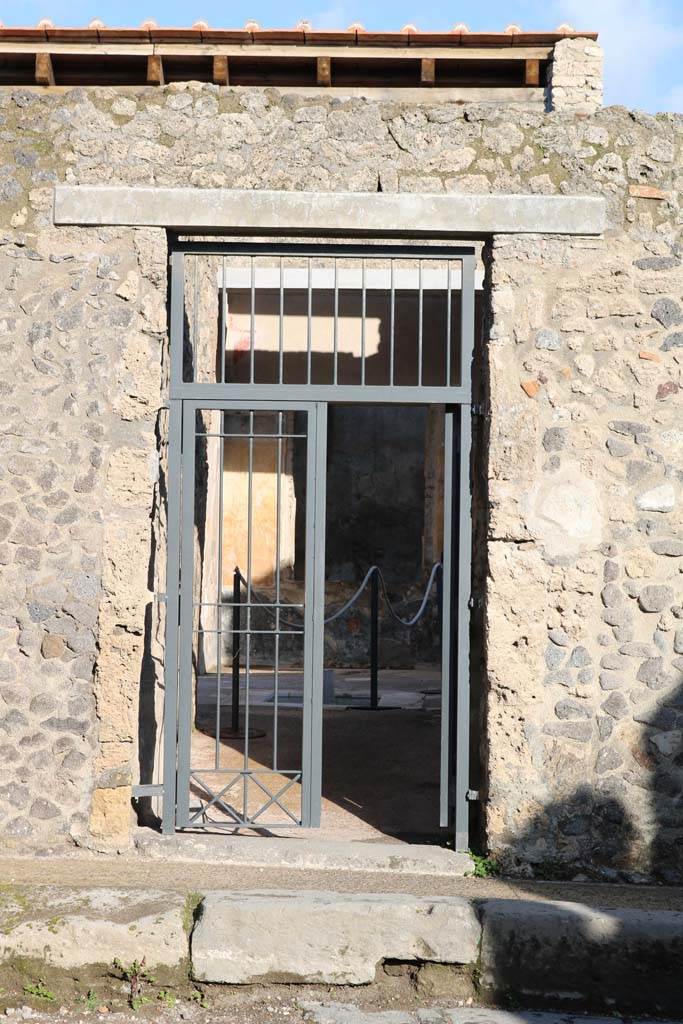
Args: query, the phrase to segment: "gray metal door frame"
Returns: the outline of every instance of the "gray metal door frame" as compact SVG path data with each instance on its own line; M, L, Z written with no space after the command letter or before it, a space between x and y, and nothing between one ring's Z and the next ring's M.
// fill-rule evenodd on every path
M308 695L305 700L304 749L305 781L302 794L302 824L313 826L320 824L324 586L324 546L327 402L361 403L442 404L446 406L445 431L442 674L440 825L454 830L455 849L468 849L470 720L470 643L469 639L471 578L471 428L472 398L471 369L474 335L475 259L474 247L367 246L259 243L202 243L176 242L171 249L168 504L167 606L164 678L165 685L162 831L169 833L186 825L189 778L185 764L189 741L190 714L182 714L179 677L192 646L181 610L183 579L181 572L181 534L187 543L188 489L182 482L183 423L194 422L196 409L301 409L309 412L308 472L313 472L312 553ZM187 255L199 253L310 258L326 255L362 259L369 258L451 259L462 261L461 334L460 338L461 382L457 387L284 384L245 384L188 382L183 378L184 312L184 261Z
M303 412L307 414L306 458L305 561L303 703L301 784L302 790L300 825L313 828L320 824L321 808L322 687L314 685L314 680L322 678L323 658L323 615L319 612L324 605L324 542L326 477L325 472L327 407L325 403L281 401L273 409L273 403L208 399L183 402L180 544L179 553L180 581L178 605L179 631L178 657L176 807L174 828L202 827L199 813L191 814L190 793L193 776L191 752L192 725L194 568L195 449L197 413L201 411L243 412ZM249 733L249 673L247 667L247 685L245 733L245 762L248 761ZM231 773L232 769L202 769L198 774L224 776Z

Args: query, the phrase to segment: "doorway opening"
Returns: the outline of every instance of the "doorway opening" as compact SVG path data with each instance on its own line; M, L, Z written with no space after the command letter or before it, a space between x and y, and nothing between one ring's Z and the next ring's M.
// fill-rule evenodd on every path
M458 849L467 844L467 779L469 723L470 421L475 259L472 248L179 243L172 255L169 483L169 588L167 630L164 828L279 833L283 830L321 828L319 835L349 839L453 837Z
M442 591L444 407L330 404L327 411L323 670L322 687L322 784L320 838L371 840L388 836L426 840L444 835L439 828L441 713L441 595ZM240 812L257 826L267 790L280 806L280 828L288 828L300 815L305 663L307 428L305 412L251 414L247 411L222 413L220 427L205 438L207 466L217 461L213 449L223 444L223 495L211 494L211 504L222 506L220 615L205 607L198 628L196 703L190 756L195 774L190 786L200 795L205 782L202 770L221 767L226 781L248 763L253 788ZM221 795L212 817L228 826L243 792ZM271 816L268 831L280 832Z

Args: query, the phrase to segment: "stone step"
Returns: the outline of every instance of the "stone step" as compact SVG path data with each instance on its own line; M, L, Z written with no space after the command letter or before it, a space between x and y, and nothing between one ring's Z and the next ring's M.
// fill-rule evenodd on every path
M420 961L454 964L475 964L478 954L481 929L475 909L468 901L455 897L428 898L386 894L364 895L317 892L294 893L283 891L267 893L212 893L204 898L199 919L192 934L192 969L195 980L239 984L277 982L343 984L364 984L373 981L377 965L385 960Z
M514 995L546 1006L567 1004L605 1011L618 1009L664 1015L677 1013L683 1005L683 912L621 909L603 910L580 904L523 899L466 900L459 897L420 897L397 894L366 895L317 892L276 891L245 893L214 892L205 896L192 937L192 967L196 980L237 984L278 981L299 983L364 984L374 979L376 967L386 960L476 966L482 993L495 1003Z
M66 970L98 965L110 968L115 957L126 963L145 961L148 967L178 968L188 958L188 932L192 922L192 914L186 897L179 893L145 890L35 886L26 891L19 886L3 885L0 906L0 964L19 958L41 961L48 966Z
M456 877L471 873L474 866L469 856L439 846L426 844L349 842L308 838L280 838L276 837L175 835L167 836L149 833L136 840L138 851L147 857L178 861L219 863L225 870L231 866L305 870L346 871Z
M5 882L0 903L0 965L22 958L40 970L40 963L68 972L87 965L102 966L107 974L115 957L129 963L144 959L149 967L168 969L187 980L188 958L196 981L237 984L274 982L334 985L367 984L384 961L431 965L452 965L454 979L461 971L477 979L481 998L496 1005L511 997L540 1007L678 1017L683 1006L683 913L679 911L600 907L525 897L510 899L378 893L343 893L305 890L211 891L189 896L160 888L140 889L27 885Z

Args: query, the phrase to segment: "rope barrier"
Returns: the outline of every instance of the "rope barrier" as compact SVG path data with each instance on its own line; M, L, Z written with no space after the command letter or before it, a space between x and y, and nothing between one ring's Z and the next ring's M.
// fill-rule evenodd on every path
M398 623L407 628L411 628L417 623L424 613L437 572L442 568L442 563L438 562L433 565L422 602L415 616L409 620L402 619L394 610L389 599L383 574L379 567L375 567L379 577L386 605L391 615Z
M349 600L340 608L324 619L324 625L329 624L339 618L354 605L366 588L373 574L377 573L381 586L382 592L387 609L394 620L405 628L413 628L424 614L438 571L442 569L442 562L436 562L432 567L420 607L415 615L410 619L406 620L400 617L394 608L388 596L387 585L381 568L376 565L370 567L359 587ZM259 600L254 588L250 586L240 570L237 570L240 580L251 594L251 599L257 604L261 604L263 608L272 618L276 618L276 614L268 607L264 601ZM279 622L291 628L299 628L300 623L292 623L280 617Z

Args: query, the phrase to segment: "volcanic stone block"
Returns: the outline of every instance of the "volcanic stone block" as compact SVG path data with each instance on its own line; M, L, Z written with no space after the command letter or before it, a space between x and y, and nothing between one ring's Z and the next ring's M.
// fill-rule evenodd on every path
M399 895L362 895L316 892L292 892L277 891L258 893L212 893L205 897L192 939L192 969L195 980L239 984L260 982L350 984L363 984L374 980L376 965L386 959L462 964L476 962L481 929L477 916L469 901L454 897L427 898Z

